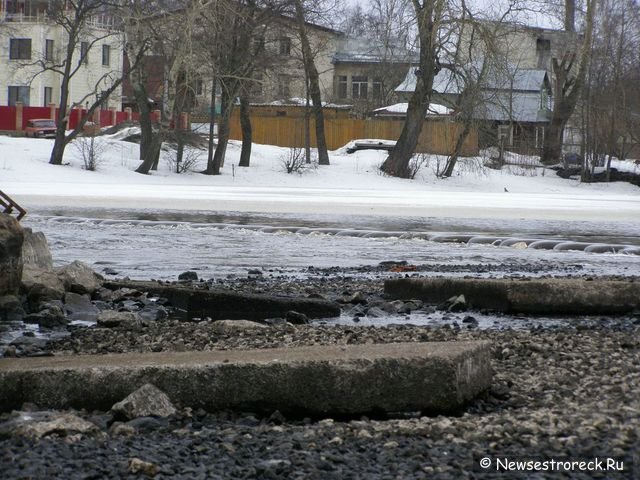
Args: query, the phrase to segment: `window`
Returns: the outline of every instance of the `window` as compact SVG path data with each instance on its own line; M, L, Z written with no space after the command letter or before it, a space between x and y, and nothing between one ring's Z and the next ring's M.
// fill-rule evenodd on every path
M352 99L366 99L368 91L368 77L364 76L353 76L352 79Z
M31 59L31 39L10 39L10 59L21 60L26 60Z
M8 106L15 106L17 102L22 102L25 106L29 106L30 94L30 86L8 86Z
M46 39L45 42L45 60L48 61L53 61L54 59L54 40L50 39Z
M196 95L200 96L204 94L204 84L202 79L197 79L195 82L195 91Z
M379 78L374 78L373 81L372 89L373 97L375 100L382 100L383 98L383 87L382 80Z
M549 52L551 49L551 43L549 39L539 38L538 37L536 47L538 52Z
M43 106L49 106L52 102L52 87L44 87L44 99Z
M291 39L288 37L282 37L279 41L279 54L285 56L287 56L291 54Z
M339 99L346 99L347 97L347 76L338 76L337 85L337 95Z
M87 42L81 42L80 47L80 63L88 64L88 59L89 43Z
M102 48L102 65L105 66L109 66L110 64L110 57L111 55L110 50L110 46L108 45L103 45Z

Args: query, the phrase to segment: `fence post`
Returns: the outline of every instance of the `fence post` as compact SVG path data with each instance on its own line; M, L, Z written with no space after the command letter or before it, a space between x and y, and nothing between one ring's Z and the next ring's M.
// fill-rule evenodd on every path
M93 113L93 123L95 123L99 128L101 125L101 111L100 109L96 109Z
M155 110L153 110L152 113L155 122L159 122L161 118L161 110L157 109Z
M183 112L181 113L180 124L180 129L187 130L189 129L190 123L190 117L188 112Z
M126 107L125 110L124 110L127 116L127 121L130 122L132 121L132 111L131 107Z
M22 125L23 123L23 103L21 102L16 102L15 107L16 105L16 131L21 132L23 129Z
M111 117L110 115L111 121L111 125L116 125L117 121L117 107L110 107L109 109L111 113Z

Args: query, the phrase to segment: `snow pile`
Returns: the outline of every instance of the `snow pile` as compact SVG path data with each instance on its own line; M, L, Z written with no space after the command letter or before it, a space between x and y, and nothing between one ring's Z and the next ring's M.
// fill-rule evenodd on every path
M348 155L345 148L330 153L330 166L321 166L302 175L284 173L283 163L290 149L266 145L254 145L250 168L239 168L240 142L230 142L221 176L208 176L197 173L206 167L207 151L198 151L198 161L191 172L176 174L171 171L171 158L175 159L175 150L164 148L159 169L148 176L133 172L140 165L139 145L120 140L135 130L104 137L102 157L95 172L84 170L82 158L72 144L65 152L65 166L48 165L53 140L0 137L0 188L28 208L64 206L86 207L91 206L145 209L165 209L343 214L465 218L527 218L569 220L637 221L640 216L640 189L627 183L586 184L557 177L554 172L535 165L524 174L515 169L493 170L485 167L483 157L461 159L452 177L445 180L436 177L447 159L443 156L427 155L415 180L404 180L383 175L379 168L388 152L376 150L362 150ZM517 162L519 157L510 157L509 161Z

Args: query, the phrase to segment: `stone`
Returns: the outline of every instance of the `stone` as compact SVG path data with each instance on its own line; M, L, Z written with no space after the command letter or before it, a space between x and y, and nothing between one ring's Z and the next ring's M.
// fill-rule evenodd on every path
M349 304L367 304L367 299L365 294L359 291L351 295L345 295L338 300L340 303Z
M92 294L102 285L103 277L96 273L85 263L79 261L75 261L71 263L55 270L63 283L66 290L76 293L83 294L87 293Z
M24 268L22 276L22 289L27 292L28 303L31 311L38 311L38 305L42 302L46 302L50 300L60 300L63 298L65 289L63 283L55 273L51 271L34 267L28 266Z
M111 411L117 416L123 417L131 420L136 418L149 416L166 417L175 414L176 410L168 396L152 384L147 383L129 395L124 399L111 407Z
M198 274L194 271L187 271L182 273L178 275L178 280L183 281L197 281L198 279Z
M66 437L73 435L82 434L94 435L100 433L99 428L94 424L71 413L48 411L19 411L11 414L10 419L0 425L0 438L6 438L12 436L17 436L26 438L32 440L38 440L51 435Z
M217 320L212 323L212 328L215 333L220 334L232 335L247 331L254 331L268 328L267 326L256 322L245 320Z
M17 294L19 290L23 267L21 255L24 238L24 232L22 227L14 217L8 214L0 213L0 273L0 296L8 294Z
M99 313L96 318L97 326L103 328L133 328L139 326L140 322L136 313L130 312L122 312L111 310L107 310Z
M26 323L35 323L44 328L54 328L68 325L70 321L64 314L64 313L60 307L53 305L36 313L26 315L22 320Z
M13 322L22 320L25 314L20 301L16 296L12 295L5 295L0 297L0 321L6 321Z
M148 402L154 404L166 396L180 406L209 411L236 410L270 414L277 409L286 416L290 412L312 416L364 415L385 412L423 412L430 415L457 413L492 385L491 346L486 342L456 341L314 346L240 350L165 352L137 354L90 355L41 358L3 359L0 371L0 410L9 410L26 402L32 402L47 408L84 408L88 410L107 410L112 406L127 418L138 415L172 414L175 410L168 399L156 408L149 408ZM130 393L133 386L151 382L159 388L149 385L142 402L135 402L136 394L117 405L112 405ZM135 411L131 405L142 404Z
M166 308L161 305L155 304L146 304L142 309L137 312L138 317L144 321L155 321L162 320L167 318L169 314Z
M129 459L128 472L135 475L138 474L142 474L149 477L155 477L159 473L160 469L153 463L144 461L136 457Z
M310 321L307 315L292 310L287 312L285 316L285 320L292 324L297 325L304 325L309 324Z
M23 265L26 267L32 267L49 271L53 271L53 259L44 233L40 232L34 232L29 228L25 228L24 231L25 232L24 241L22 248L22 255Z
M86 295L82 295L71 292L66 292L64 298L64 310L69 319L72 320L95 321L99 312L98 308L92 304L90 298Z
M449 312L458 312L463 311L467 309L467 304L466 299L464 295L458 295L448 298L443 304L439 306L439 309L448 311Z

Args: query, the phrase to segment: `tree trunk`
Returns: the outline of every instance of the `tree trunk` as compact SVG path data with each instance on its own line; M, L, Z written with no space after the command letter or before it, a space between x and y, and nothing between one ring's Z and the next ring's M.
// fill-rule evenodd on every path
M463 146L470 132L471 132L472 121L471 117L463 122L463 129L458 136L454 150L451 156L447 159L447 163L443 172L441 176L443 178L447 178L451 177L456 164L458 160Z
M579 60L578 71L572 76L572 69L576 54L565 55L561 61L554 59L553 68L556 78L554 107L551 121L546 129L541 162L545 165L552 165L561 161L564 130L575 109L586 79L591 48L596 0L588 0L584 33Z
M240 121L242 132L242 146L239 165L241 167L250 167L250 162L252 147L252 127L250 115L249 100L245 94L240 97Z
M296 0L295 5L298 25L303 56L303 61L307 78L309 83L309 92L313 105L313 111L315 122L316 139L318 152L318 163L321 165L330 165L327 147L325 133L324 119L319 78L319 74L315 65L309 40L306 31L306 26L303 8L301 0Z
M213 169L211 174L216 175L220 175L220 171L222 167L226 153L229 137L229 129L230 119L233 107L232 99L227 90L223 88L221 99L221 117L218 126L218 140L213 159Z
M390 153L381 167L382 171L389 175L405 178L411 178L411 171L409 164L417 146L425 117L431 98L434 78L439 70L439 63L436 56L436 36L442 15L443 2L436 0L425 0L422 7L418 2L413 2L417 20L420 49L420 65L416 73L416 88L409 101L405 122L402 131L394 149Z
M206 174L213 174L214 170L214 164L213 160L214 156L214 135L215 129L216 107L216 94L217 80L214 75L212 83L212 87L210 99L210 118L208 146L208 153L207 168L201 173Z
M133 83L133 89L139 113L139 120L141 131L140 154L141 165L135 171L142 174L148 174L159 157L160 145L161 144L158 132L154 135L151 117L151 110L148 101L147 91L142 78L136 78Z

